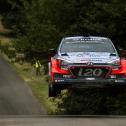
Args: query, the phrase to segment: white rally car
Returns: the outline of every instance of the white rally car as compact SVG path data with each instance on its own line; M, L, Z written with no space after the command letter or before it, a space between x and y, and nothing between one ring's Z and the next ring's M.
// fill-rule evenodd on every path
M97 37L91 36L87 37L81 36L77 36L75 37L69 37L63 38L56 53L51 57L49 65L49 77L50 75L49 84L49 96L56 96L62 89L76 87L76 88L94 86L98 86L113 85L117 84L117 85L121 84L125 84L126 76L126 60L124 59L120 59L120 58L112 42L109 38L101 37Z

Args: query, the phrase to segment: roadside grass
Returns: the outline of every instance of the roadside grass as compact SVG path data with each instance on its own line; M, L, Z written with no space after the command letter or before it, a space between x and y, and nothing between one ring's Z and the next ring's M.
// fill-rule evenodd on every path
M10 44L13 39L12 38L8 38L1 36L0 37L1 43L2 45L6 45Z

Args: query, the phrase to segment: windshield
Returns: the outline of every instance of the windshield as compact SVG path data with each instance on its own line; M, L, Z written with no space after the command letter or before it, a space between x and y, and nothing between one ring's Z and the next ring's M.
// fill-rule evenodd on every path
M64 40L62 43L61 48L60 46L60 51L61 53L72 52L104 52L115 53L115 50L113 46L111 41L107 39L94 40L90 39L92 40L88 39L90 40L80 39L81 40L66 39L68 40Z

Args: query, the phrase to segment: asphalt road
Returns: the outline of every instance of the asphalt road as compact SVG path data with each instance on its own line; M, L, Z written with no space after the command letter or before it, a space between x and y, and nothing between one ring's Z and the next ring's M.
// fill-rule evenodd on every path
M0 126L126 126L126 117L124 118L118 117L120 118L89 118L91 117L86 118L80 117L82 118L56 118L40 117L37 118L6 118L0 119Z
M0 115L45 115L46 113L45 109L42 107L41 106L33 95L30 89L26 84L18 75L7 61L5 61L0 55Z

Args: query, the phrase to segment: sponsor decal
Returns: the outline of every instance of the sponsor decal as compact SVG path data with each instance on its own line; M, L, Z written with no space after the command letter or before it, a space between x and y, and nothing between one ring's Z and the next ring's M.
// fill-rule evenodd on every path
M87 63L91 62L96 63L107 63L117 57L112 58L110 57L110 53L106 52L100 52L102 53L96 52L74 52L70 53L66 53L69 55L64 57L64 56L59 57L62 58L60 59L66 61L70 63Z

